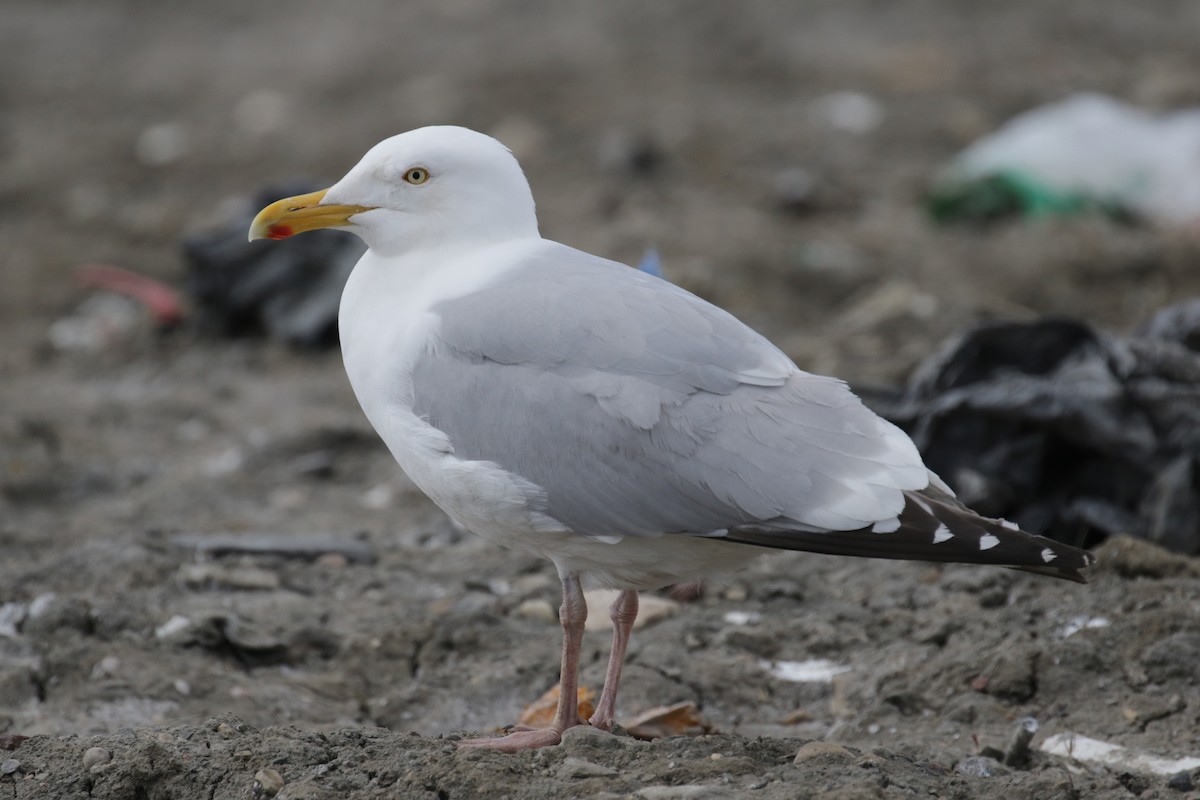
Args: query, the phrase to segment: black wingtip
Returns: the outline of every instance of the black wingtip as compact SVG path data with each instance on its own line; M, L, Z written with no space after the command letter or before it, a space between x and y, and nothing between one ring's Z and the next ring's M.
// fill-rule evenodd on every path
M1087 577L1080 571L1095 564L1096 558L1085 550L1022 531L1009 523L979 516L949 497L944 498L906 491L906 506L900 516L896 530L883 532L868 528L851 531L810 532L754 526L744 526L730 529L729 540L754 545L835 555L948 563L969 563L1005 566L1040 575L1087 584Z

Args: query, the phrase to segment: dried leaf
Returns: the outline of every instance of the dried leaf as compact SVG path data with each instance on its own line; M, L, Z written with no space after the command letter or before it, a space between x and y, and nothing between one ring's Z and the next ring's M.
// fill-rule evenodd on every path
M519 725L535 728L549 727L552 723L556 712L560 694L561 685L557 684L538 699L526 706L521 712L518 719ZM589 688L580 686L577 695L580 718L586 720L594 713L595 692Z
M711 732L712 728L701 716L696 705L691 702L685 702L670 706L661 706L647 710L623 725L630 735L643 740L650 740L663 737L681 735L696 736Z

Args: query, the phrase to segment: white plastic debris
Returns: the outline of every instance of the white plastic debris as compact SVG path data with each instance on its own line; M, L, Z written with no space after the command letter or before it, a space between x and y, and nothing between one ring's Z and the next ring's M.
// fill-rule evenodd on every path
M1200 221L1200 108L1155 115L1101 94L1083 93L1020 114L993 133L968 146L951 165L948 181L968 181L1005 173L1018 173L1049 189L1065 193L1074 193L1124 208L1142 216L1170 224L1185 224Z
M1079 615L1072 618L1057 630L1057 635L1061 638L1065 639L1083 630L1104 628L1109 626L1110 622L1107 618L1101 617L1093 617L1085 615Z
M805 683L824 683L831 682L835 676L851 671L851 667L847 665L842 665L826 659L811 659L804 661L775 661L763 660L759 662L761 667L766 670L773 676L785 681Z
M1153 755L1077 734L1068 732L1053 735L1044 740L1039 749L1049 754L1067 757L1081 762L1101 764L1108 767L1136 772L1146 772L1167 775L1200 767L1200 758L1190 757L1172 759Z
M727 624L738 626L745 626L758 624L761 620L762 616L760 612L752 611L740 611L736 610L725 613L724 620Z

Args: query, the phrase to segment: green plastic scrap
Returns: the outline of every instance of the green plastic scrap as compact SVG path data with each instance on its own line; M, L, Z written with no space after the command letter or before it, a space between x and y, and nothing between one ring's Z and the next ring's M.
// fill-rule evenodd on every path
M1129 220L1129 210L1110 200L1097 198L1081 192L1053 189L1021 171L1007 170L967 180L945 182L931 190L925 198L926 209L935 221L942 224L958 222L985 222L1014 216L1030 219L1042 219L1077 216L1092 213L1100 213L1115 219Z

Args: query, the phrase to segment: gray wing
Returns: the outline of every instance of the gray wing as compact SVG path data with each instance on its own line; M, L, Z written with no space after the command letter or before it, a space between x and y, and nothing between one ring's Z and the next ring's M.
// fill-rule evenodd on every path
M854 530L897 517L905 506L903 490L926 487L929 475L909 437L865 408L841 382L800 372L778 349L728 314L666 281L548 242L544 255L507 274L495 285L434 307L441 321L434 341L416 362L413 375L414 411L448 436L458 457L493 462L546 490L546 512L580 534L599 537L675 533L721 535L730 528L750 523L782 530Z

